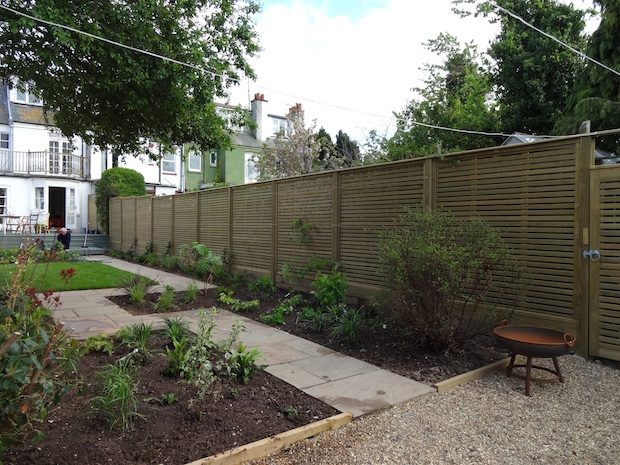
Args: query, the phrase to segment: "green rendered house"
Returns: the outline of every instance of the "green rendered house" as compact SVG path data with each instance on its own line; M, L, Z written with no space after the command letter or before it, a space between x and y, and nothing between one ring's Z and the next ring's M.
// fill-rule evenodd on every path
M287 122L286 117L266 113L265 107L266 101L263 94L256 94L251 104L251 117L255 124L253 129L241 128L231 136L232 147L228 150L220 149L207 154L196 151L188 144L183 148L186 155L184 166L185 191L194 191L224 185L236 185L256 182L258 178L258 172L255 167L256 157L262 153L264 143L272 136L286 126ZM230 107L222 104L221 108L223 113Z

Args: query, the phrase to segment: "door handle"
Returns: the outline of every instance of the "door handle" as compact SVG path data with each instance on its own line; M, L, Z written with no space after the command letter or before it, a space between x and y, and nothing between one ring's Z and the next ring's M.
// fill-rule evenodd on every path
M582 253L583 258L588 258L592 261L599 261L601 257L601 254L599 249L592 249L588 250L584 250Z

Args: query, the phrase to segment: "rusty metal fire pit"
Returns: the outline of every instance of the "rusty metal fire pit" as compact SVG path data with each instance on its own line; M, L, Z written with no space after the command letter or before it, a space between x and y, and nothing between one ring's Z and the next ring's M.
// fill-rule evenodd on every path
M531 373L532 368L547 371L557 376L559 382L564 382L557 359L558 356L568 354L574 351L576 340L574 336L559 331L529 326L508 326L506 321L493 330L497 341L497 342L511 353L510 363L506 370L507 376L511 377L513 368L518 367L526 367L525 382L526 380L525 393L529 397L531 393L530 387L532 378ZM532 364L532 358L552 358L556 370ZM515 364L516 355L524 355L527 360L526 364ZM554 380L542 379L534 380L546 382Z

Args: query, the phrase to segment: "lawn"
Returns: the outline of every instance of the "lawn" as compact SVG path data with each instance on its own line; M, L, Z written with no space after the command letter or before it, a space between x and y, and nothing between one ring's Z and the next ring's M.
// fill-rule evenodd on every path
M32 284L38 292L51 289L55 291L112 288L119 287L120 283L125 282L131 278L134 274L95 262L52 262L28 265L28 273L33 273ZM11 276L17 265L9 264L0 266L0 287L10 282ZM66 285L60 275L60 270L75 268L75 274Z

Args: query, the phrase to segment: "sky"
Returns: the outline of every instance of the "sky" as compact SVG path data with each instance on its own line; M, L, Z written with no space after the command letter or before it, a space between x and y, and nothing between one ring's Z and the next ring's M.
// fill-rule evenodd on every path
M257 75L255 82L245 81L231 92L230 103L246 105L255 93L263 93L269 102L267 111L284 116L295 103L302 103L308 125L316 118L317 129L322 126L333 136L341 129L354 139L363 142L372 128L382 135L390 135L395 129L394 111L400 111L413 96L412 88L421 85L425 74L419 69L426 63L438 60L422 44L442 32L449 32L463 43L473 41L483 51L499 30L485 18L461 18L451 12L452 0L261 0L262 10L255 21L262 51L250 60ZM584 8L591 6L591 1L575 0L574 5Z

